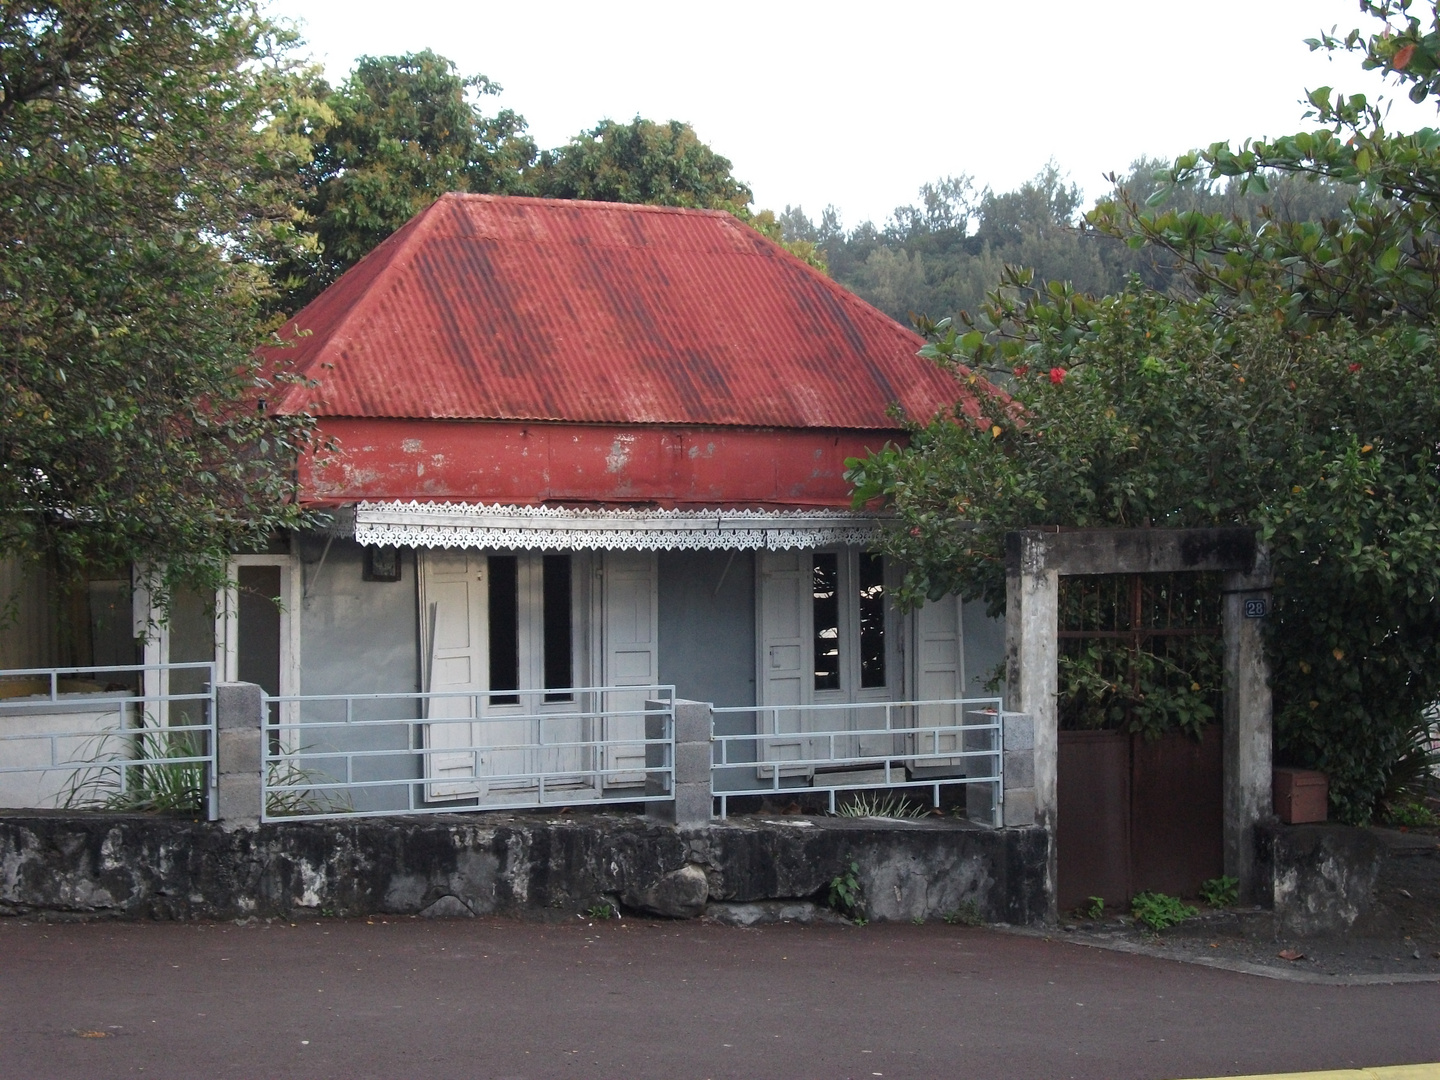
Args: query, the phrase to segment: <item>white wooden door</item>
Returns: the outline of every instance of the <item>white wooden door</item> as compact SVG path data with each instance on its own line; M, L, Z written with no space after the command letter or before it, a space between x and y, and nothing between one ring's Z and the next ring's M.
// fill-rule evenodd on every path
M607 552L604 557L602 582L603 683L613 687L649 687L658 683L658 559L654 552ZM643 711L649 693L642 689L631 692L609 692L603 708L631 712L636 715L605 718L603 725L606 744L618 739L643 740L645 731ZM645 778L645 746L640 742L606 748L603 768L608 771L603 781L606 787L642 784Z
M486 559L476 551L421 552L419 557L424 689L435 692L458 692L457 696L428 699L427 719L475 718L478 698L488 687ZM479 725L464 723L426 724L424 739L426 750L451 750L455 752L426 754L425 776L432 781L427 787L427 799L438 800L474 797L480 793Z
M915 612L914 679L914 698L918 700L954 699L962 697L964 686L962 600L953 595L925 604ZM952 726L961 722L961 706L928 705L917 708L917 726L934 725ZM918 753L940 753L961 749L957 734L941 734L937 743L934 733L920 733L915 740ZM923 768L957 766L962 759L938 759L916 763Z
M766 552L759 557L758 636L759 640L758 705L804 706L813 702L813 669L811 557L807 552L788 551ZM803 712L792 708L769 713L761 708L757 720L759 734L800 733L808 724ZM810 741L797 738L793 741L774 739L766 743L760 756L764 760L776 761L797 760L813 756ZM795 773L811 771L797 768Z

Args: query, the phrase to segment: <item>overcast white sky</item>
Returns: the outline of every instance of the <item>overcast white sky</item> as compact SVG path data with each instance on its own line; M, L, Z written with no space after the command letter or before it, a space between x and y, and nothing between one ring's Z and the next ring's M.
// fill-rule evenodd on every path
M501 103L525 115L540 146L555 146L605 117L687 120L755 191L757 208L800 204L815 218L827 203L837 205L848 228L867 218L882 222L897 204L911 202L920 183L961 171L1003 191L1032 176L1052 157L1092 196L1105 188L1102 176L1144 154L1168 156L1210 141L1280 134L1300 129L1303 90L1322 85L1374 94L1381 84L1353 59L1311 54L1302 41L1324 28L1363 26L1355 0L1028 0L904 0L867 4L774 1L767 5L420 0L271 0L272 13L298 20L315 56L338 82L359 54L385 55L430 48L454 60L465 74L483 73L504 86ZM1435 107L1412 107L1401 94L1390 117L1395 130L1435 123Z

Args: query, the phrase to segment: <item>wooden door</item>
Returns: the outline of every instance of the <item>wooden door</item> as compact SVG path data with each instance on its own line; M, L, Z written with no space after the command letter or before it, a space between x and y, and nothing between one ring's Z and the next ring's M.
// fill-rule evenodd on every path
M962 602L958 596L951 595L925 604L915 612L913 697L917 700L957 699L963 696L964 685ZM965 721L960 705L925 705L915 708L917 726L936 725L954 726ZM960 735L922 732L915 737L917 752L927 754L961 750ZM965 758L924 760L916 763L918 767L929 769L941 768L953 770L963 767Z
M658 682L658 559L654 552L606 552L602 572L603 683L609 687L652 687ZM606 694L603 709L623 711L634 715L604 718L602 729L607 744L604 756L605 786L626 786L644 783L645 747L642 742L630 742L613 747L608 744L617 740L644 740L644 709L649 690L639 689L633 692L613 691Z
M476 718L478 697L487 689L488 661L485 557L476 551L421 551L419 558L423 654L422 676L425 691L460 693L456 696L427 699L426 719ZM440 800L474 797L480 793L479 733L474 724L443 723L424 726L425 749L454 751L426 754L425 778L435 781L427 785L427 799Z
M808 553L794 551L762 552L759 561L758 588L759 654L758 705L803 706L813 701L813 669L811 631L811 559ZM791 708L769 713L762 708L757 715L757 732L762 734L799 733L805 725L802 712ZM809 740L797 739L792 741L770 740L762 749L761 758L770 761L798 760L813 756Z

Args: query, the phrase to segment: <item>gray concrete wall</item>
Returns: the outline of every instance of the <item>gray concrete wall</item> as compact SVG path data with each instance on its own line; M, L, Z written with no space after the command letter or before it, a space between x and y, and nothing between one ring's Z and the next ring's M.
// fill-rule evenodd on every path
M986 684L999 668L1002 678L1001 688L1003 693L1003 667L1005 660L1005 622L1003 617L992 617L987 614L985 602L965 601L962 609L965 685L963 693L965 697L984 697L995 692L986 688Z
M1258 827L1260 868L1270 871L1254 890L1257 899L1273 907L1277 929L1294 936L1313 936L1349 930L1372 906L1384 848L1372 831L1329 825L1284 826L1273 824Z
M754 706L756 677L754 553L715 551L659 552L658 638L660 682L676 684L678 697L725 706Z
M417 566L414 551L403 550L400 582L363 581L363 548L352 540L335 538L326 556L324 536L306 536L298 542L303 571L300 692L305 695L416 692L420 689ZM406 728L398 726L349 732L322 729L302 743L310 750L407 750L410 745ZM418 760L412 755L354 760L356 780L419 777ZM406 805L405 787L359 789L351 799L356 810L399 809ZM418 700L406 698L365 704L359 716L366 719L418 718ZM342 705L307 704L301 721L343 719ZM315 757L307 764L323 772L339 766L338 760Z
M320 561L326 545L323 536L304 537L299 544L305 585L301 616L301 693L311 694L419 691L418 617L415 552L402 550L402 576L399 582L363 581L363 548L350 539L335 539L321 567Z

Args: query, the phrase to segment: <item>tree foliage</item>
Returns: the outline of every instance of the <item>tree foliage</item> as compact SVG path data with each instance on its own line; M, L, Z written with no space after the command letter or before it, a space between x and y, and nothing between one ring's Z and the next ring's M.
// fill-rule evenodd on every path
M625 202L725 210L779 240L773 216L751 214L751 190L732 175L730 161L704 144L688 123L659 123L638 117L624 124L607 119L555 149L539 152L521 115L510 108L487 113L484 105L503 89L483 75L461 75L453 62L429 50L405 55L359 58L352 73L336 89L315 78L304 92L318 103L299 127L288 113L276 117L274 128L303 137L309 152L296 162L293 176L302 188L295 208L307 246L286 249L267 263L280 289L273 308L290 314L310 301L367 253L442 194L455 191ZM823 270L823 261L811 247L785 244Z
M542 152L536 164L526 171L526 182L533 193L548 198L579 199L725 210L744 217L753 198L750 189L731 175L731 162L702 142L690 125L675 120L662 124L636 117L626 125L607 119L558 148Z
M1268 629L1279 757L1329 772L1333 802L1347 820L1367 820L1440 690L1440 482L1435 432L1440 431L1432 194L1440 192L1440 136L1429 130L1397 136L1384 131L1379 108L1323 90L1310 95L1319 129L1236 149L1220 144L1181 158L1163 173L1146 200L1123 188L1087 216L1089 226L1164 266L1159 282L1133 273L1124 288L1097 300L1068 285L1012 269L975 315L936 325L928 353L964 382L999 387L979 418L958 412L913 426L911 443L850 464L858 502L885 499L901 519L887 546L911 566L904 588L910 600L956 590L1004 603L1000 537L1024 526L1254 526L1270 546L1276 572L1275 607ZM1436 21L1421 26L1407 15L1404 31L1316 40L1320 48L1358 47L1370 64L1416 70L1410 81L1431 91ZM1263 203L1253 212L1222 211L1195 201L1197 186L1223 184L1228 195L1247 200L1313 178L1322 185L1323 204L1339 189L1350 195L1338 212L1290 218ZM1372 14L1396 19L1409 3L1367 4Z
M445 192L512 193L523 189L521 171L537 153L522 117L507 108L488 115L481 104L503 89L482 75L461 76L453 63L429 50L397 56L361 56L347 79L337 89L318 82L311 92L325 103L319 122L309 129L310 155L298 172L303 191L298 204L306 231L316 239L312 250L276 269L285 290L280 307L291 312L310 300L384 239Z
M276 119L297 107L290 38L241 0L67 0L4 5L0 34L0 317L6 331L0 361L0 553L50 558L68 575L89 565L167 562L172 577L218 575L226 553L261 542L275 528L297 521L289 462L310 437L304 420L275 421L256 408L268 380L284 375L257 367L258 313L268 279L246 256L297 244L290 190L281 180L307 152Z
M1080 191L1053 162L1033 178L1010 191L976 190L969 176L950 176L920 187L918 202L898 207L883 227L866 222L846 233L832 207L820 224L810 222L801 212L785 219L786 238L812 238L836 279L896 319L906 323L918 315L934 319L978 313L1008 265L1031 268L1040 282L1066 281L1081 291L1099 296L1123 289L1132 273L1160 290L1191 291L1177 256L1161 247L1133 248L1085 219ZM1343 184L1278 177L1264 193L1243 188L1240 180L1191 175L1180 183L1156 180L1155 174L1170 164L1142 158L1125 175L1114 177L1114 196L1141 205L1163 185L1167 207L1253 222L1268 214L1282 221L1307 221L1343 212L1349 195Z

